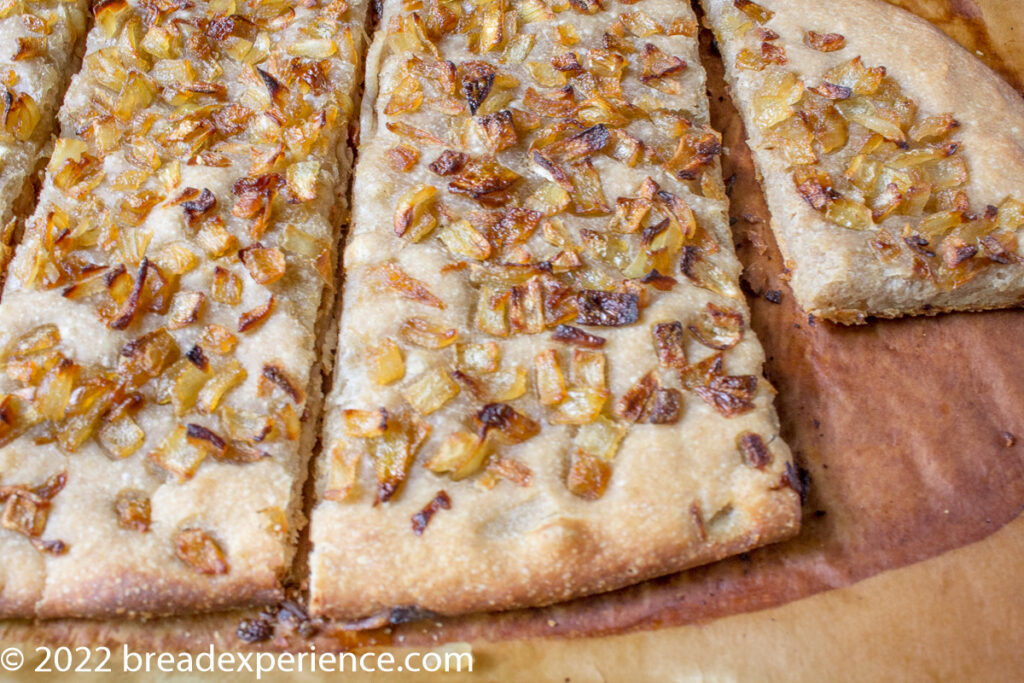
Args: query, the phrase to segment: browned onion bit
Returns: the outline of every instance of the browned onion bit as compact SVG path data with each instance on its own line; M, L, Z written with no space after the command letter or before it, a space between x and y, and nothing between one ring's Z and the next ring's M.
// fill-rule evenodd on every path
M597 500L604 494L611 477L612 469L610 464L580 449L575 449L571 455L566 484L570 492L586 500Z
M680 136L675 153L663 166L668 171L674 173L680 180L693 180L698 178L704 167L710 165L723 150L720 137L713 131L692 130Z
M118 316L109 324L112 329L121 330L125 329L131 325L142 304L147 279L151 268L155 268L145 256L142 260L131 291L125 303L120 310Z
M268 285L278 281L285 275L286 267L285 253L278 247L266 247L260 242L256 242L245 248L238 251L239 258L248 271L253 280L264 285Z
M739 448L743 456L745 462L749 465L758 469L762 469L772 463L772 453L767 447L760 435L750 432L746 432L741 434L738 440Z
M420 537L435 514L442 509L450 509L451 505L451 501L448 495L444 490L440 490L430 502L421 510L412 516L412 527L415 534Z
M389 420L388 430L379 437L370 439L369 443L377 482L375 504L385 503L398 494L406 479L416 454L431 432L431 426L415 417L407 414L398 416L393 420Z
M556 328L552 337L554 340L586 348L595 349L603 347L607 341L605 338L590 334L583 330L566 324L559 324Z
M212 454L216 457L221 458L226 454L227 448L227 444L222 437L211 430L199 424L190 423L186 425L186 437L189 442L202 448Z
M1001 239L999 235L987 235L979 241L986 257L993 262L1001 264L1008 264L1024 262L1024 258L1016 253L1017 245L1015 240L1012 235L1004 237Z
M17 417L12 399L9 395L5 395L0 400L0 445L4 445L16 432Z
M761 45L761 57L765 63L783 65L787 63L787 59L784 48L768 41L764 41Z
M532 481L533 473L529 467L520 461L509 458L495 458L488 467L487 470L521 487L529 487Z
M201 346L195 344L186 354L186 358L197 368L205 372L209 372L209 360Z
M574 10L586 14L594 14L604 9L602 0L569 0L569 3Z
M639 319L639 297L634 293L608 292L597 290L584 290L576 296L577 312L576 322L583 325L604 326L621 326L633 324Z
M808 89L809 90L829 100L843 100L848 99L854 94L851 88L826 82L823 82Z
M794 172L794 180L798 193L815 210L822 211L826 209L830 200L836 197L836 192L832 187L832 183L827 174L821 171L807 167L799 167Z
M649 408L649 414L648 421L652 424L676 424L680 418L682 406L682 393L676 389L659 387L655 392Z
M241 315L239 320L238 331L243 333L248 332L260 326L266 321L273 309L275 302L275 297L271 295L266 304L246 312Z
M646 374L617 401L614 407L614 412L617 416L634 423L641 423L646 421L650 415L650 403L661 382L653 371Z
M539 212L517 207L513 207L505 211L500 221L485 232L490 243L499 248L511 247L526 242L539 226L542 216Z
M688 326L688 330L697 341L706 347L722 351L730 349L740 342L743 332L743 316L739 311L725 308L709 302L705 310L694 323Z
M38 538L44 532L49 512L49 504L45 501L33 496L27 491L15 491L7 496L0 522L1 527L18 532L30 538Z
M493 157L471 159L449 184L448 188L450 192L468 196L487 206L501 206L511 199L510 189L522 178L518 174L497 162Z
M451 175L459 172L465 165L469 158L467 154L450 150L444 150L428 167L432 172L438 175L443 176Z
M694 390L697 395L722 415L726 417L731 417L749 412L754 408L753 400L758 384L757 376L750 375L741 376L714 376L705 386L698 386Z
M498 112L474 118L474 123L489 151L495 153L514 146L518 141L518 134L516 130L513 112L507 110L503 110Z
M969 245L960 238L949 238L944 242L943 253L943 260L948 269L954 269L975 256L978 252L978 248L973 245Z
M280 104L283 97L287 92L287 88L275 77L263 69L255 67L268 92L272 100L276 103Z
M417 149L406 144L400 144L389 149L386 153L386 157L389 164L394 170L401 172L408 172L413 168L419 159L420 154Z
M517 411L506 403L493 403L486 405L478 411L474 418L481 438L485 438L487 434L495 430L512 443L519 443L533 437L539 433L540 427L538 423Z
M649 285L660 291L670 291L679 282L671 276L661 274L658 270L653 269L639 280L642 284Z
M390 290L409 300L434 308L445 309L444 303L432 293L424 283L410 276L396 264L392 262L386 262L373 270L372 275L374 284Z
M195 199L189 199L181 203L184 212L186 223L189 227L193 227L200 219L215 208L217 203L215 195L207 188L203 188ZM186 188L186 191L196 189L194 188Z
M531 87L527 88L523 97L524 107L529 111L540 116L556 118L562 118L570 116L576 107L575 89L570 85L561 87L542 94Z
M31 543L39 552L58 556L66 553L68 549L67 544L63 541L58 539L50 540L46 540L39 538L29 538Z
M553 144L545 149L545 154L550 158L569 163L583 159L604 149L610 140L610 135L605 125L598 124Z
M707 357L698 362L687 365L680 370L680 379L685 389L692 390L707 385L715 378L722 374L724 365L722 352Z
M811 30L804 33L804 40L805 44L813 49L823 52L833 52L844 48L846 43L843 35L836 33L826 33L822 34Z
M751 0L734 0L734 6L756 22L760 24L766 23L774 16L773 12L756 3Z
M576 53L570 51L554 56L549 60L554 69L574 75L578 73L582 72L583 68Z
M235 182L232 187L232 193L237 196L256 195L268 196L285 182L283 178L278 173L268 173L255 176L250 176L244 177Z
M685 338L682 324L677 321L656 324L652 329L655 346L660 364L665 367L674 368L684 368L687 364L687 356L685 348Z
M681 72L687 68L687 63L678 57L666 54L652 43L646 43L643 47L641 54L643 68L640 78L642 82L647 83Z
M149 531L151 520L151 505L149 497L139 491L126 490L119 493L115 501L115 511L118 517L118 523L123 528L144 533Z
M138 388L151 379L158 376L180 357L180 349L174 339L163 327L129 341L123 346L119 355L117 372L128 388Z
M175 552L178 558L187 564L198 573L206 575L218 575L225 574L230 570L223 551L218 543L206 532L200 529L188 528L178 533L174 541Z
M690 514L695 526L697 529L698 536L701 541L706 541L708 537L706 528L703 517L703 513L700 506L696 501L690 507Z
M66 485L68 476L66 472L62 471L53 475L42 484L31 489L33 495L45 501L50 501L63 490Z
M304 392L288 375L284 368L276 364L266 364L262 370L262 379L270 384L279 388L296 403L302 403L304 399Z
M38 551L53 554L63 554L66 550L66 545L61 541L44 541L40 538L45 530L48 519L51 500L65 487L67 480L67 473L62 471L52 476L42 484L34 487L23 485L14 485L0 486L0 502L5 503L0 519L0 527L20 533L29 538Z
M462 74L461 81L464 93L471 112L474 116L491 91L496 75L496 69L488 63L476 61L465 62L461 67Z

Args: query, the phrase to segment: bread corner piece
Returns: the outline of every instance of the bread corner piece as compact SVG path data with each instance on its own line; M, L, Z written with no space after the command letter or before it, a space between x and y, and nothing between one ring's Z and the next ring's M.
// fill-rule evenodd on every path
M734 100L742 114L771 211L773 230L791 273L791 285L799 304L810 313L845 323L862 323L868 318L1012 307L1024 301L1024 264L1020 244L1024 222L1024 99L985 65L928 22L879 0L848 0L839 7L810 0L786 1L702 0L723 56Z
M305 3L182 2L157 8L121 2L98 3L82 71L75 76L59 115L62 125L38 204L12 262L0 310L0 503L0 617L91 617L185 613L278 600L294 551L301 514L299 495L316 432L321 375L314 347L320 316L332 282L332 251L345 208L349 125L355 119L366 3Z
M799 525L799 481L772 408L773 390L761 375L763 359L738 282L740 266L733 252L718 158L721 138L709 127L704 75L697 57L696 20L686 2L535 2L426 4L412 13L389 1L369 60L353 221L344 255L346 283L334 390L329 398L311 530L311 610L340 619L387 614L457 613L541 605L615 588L711 561L794 535Z

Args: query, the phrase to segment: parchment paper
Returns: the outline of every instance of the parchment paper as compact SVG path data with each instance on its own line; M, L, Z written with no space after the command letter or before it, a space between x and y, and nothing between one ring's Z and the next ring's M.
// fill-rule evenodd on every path
M946 677L1012 678L1022 667L1021 627L1024 605L1019 585L1024 575L1024 521L1012 522L1024 504L1024 311L1010 311L879 322L849 329L809 319L798 310L781 276L781 262L767 225L767 214L743 140L742 126L728 100L711 55L713 116L726 141L725 173L731 180L732 213L756 330L768 350L767 375L779 390L777 403L785 435L812 480L803 533L793 541L621 591L544 609L416 623L355 635L326 624L312 641L288 633L261 647L299 649L393 644L422 647L442 641L471 641L485 679L528 680L557 671L578 680L627 680L646 670L683 678L697 673L758 678L913 674ZM898 0L901 5L936 23L1020 89L1024 79L1024 9L1018 0ZM136 642L141 647L243 647L232 633L240 614L123 624L75 622L0 625L0 641ZM764 298L771 291L782 292L779 304ZM627 637L594 637L637 630Z

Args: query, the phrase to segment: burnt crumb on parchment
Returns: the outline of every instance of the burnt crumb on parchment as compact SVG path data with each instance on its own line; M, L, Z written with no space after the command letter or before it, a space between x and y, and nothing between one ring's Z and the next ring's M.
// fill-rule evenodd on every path
M428 619L435 619L438 615L434 612L415 605L404 605L393 607L390 611L387 622L391 625L398 625Z
M236 629L237 637L247 643L254 644L264 642L274 637L280 627L284 633L293 633L304 639L314 638L320 631L321 621L310 617L301 603L293 599L286 599L277 605L260 610L257 616L243 618Z
M303 606L294 600L289 599L282 602L276 612L277 622L289 625L298 635L304 638L310 638L316 635L320 629L318 621L311 619Z
M787 462L781 480L781 484L789 487L797 493L802 505L806 500L810 485L810 474L808 470L802 467L795 465L791 462Z
M236 631L237 636L242 640L248 643L254 643L263 642L271 638L274 632L274 628L269 621L263 618L245 618L239 624Z

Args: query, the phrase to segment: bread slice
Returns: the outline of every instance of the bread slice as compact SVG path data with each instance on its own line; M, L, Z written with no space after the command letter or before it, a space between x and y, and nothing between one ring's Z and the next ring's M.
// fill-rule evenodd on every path
M686 3L652 0L640 4L596 1L502 3L424 4L415 9L394 0L384 3L381 29L369 53L351 229L344 254L345 285L334 387L327 403L311 532L311 612L341 618L469 612L545 604L641 581L789 537L799 526L798 479L772 409L773 390L761 375L764 352L750 329L731 240L719 164L720 138L709 126L704 74L698 61L695 17Z
M811 314L846 323L863 323L868 316L890 317L955 310L975 310L1010 307L1024 301L1024 261L1019 241L1024 231L1024 100L981 62L929 23L879 0L844 0L838 3L780 0L703 0L703 4L721 50L733 96L744 119L773 219L772 226L791 273L791 286L800 305Z
M321 374L316 342L321 312L331 309L335 241L346 210L350 126L355 120L367 3L251 3L191 2L153 9L120 2L99 4L82 71L74 79L60 114L62 127L38 203L10 269L0 313L0 343L6 368L0 381L0 497L5 505L0 532L0 615L51 617L183 613L279 600L302 522L299 494L317 431Z
M21 220L31 212L37 187L35 183L48 152L57 112L71 74L77 69L86 32L89 3L79 0L53 3L12 4L6 7L0 18L0 96L3 100L0 122L0 286L11 256Z

